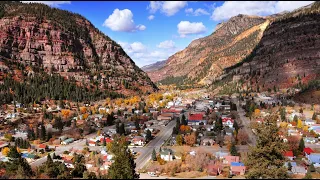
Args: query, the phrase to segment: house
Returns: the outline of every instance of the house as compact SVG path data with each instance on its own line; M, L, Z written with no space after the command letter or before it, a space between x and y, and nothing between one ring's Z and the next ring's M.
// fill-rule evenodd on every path
M304 125L311 126L313 125L316 124L316 121L311 119L306 119L304 123L306 124Z
M234 123L234 120L228 117L224 117L226 118L222 118L222 122L223 126L229 126L227 127L232 128Z
M308 163L310 164L314 163L315 168L316 167L320 167L320 153L310 153L310 155L308 157Z
M307 172L306 168L303 166L292 166L292 169L291 170L293 174L298 174L305 175Z
M244 175L246 170L246 166L242 163L238 162L232 162L230 167L231 171L231 174L236 175Z
M38 147L38 150L47 150L48 148L48 146L44 144L40 144Z
M307 147L306 148L305 147L303 151L306 157L310 155L311 153L315 153L314 152L311 148Z
M10 145L6 142L2 141L0 141L0 152L4 147L8 147Z
M209 164L207 167L207 172L209 176L219 176L217 175L221 174L222 170L222 167L218 165L213 164Z
M59 139L61 141L63 141L67 139L69 137L64 136L60 136Z
M105 170L109 169L112 164L112 162L111 161L107 161L105 162L104 162L100 169L101 170Z
M61 142L61 144L66 145L71 143L75 140L72 138L67 138L69 139L65 139L65 140Z
M289 158L292 162L295 157L293 154L293 151L286 151L284 154L284 156L288 158Z
M240 157L238 156L225 156L223 162L223 164L225 164L229 165L233 162L240 162Z
M111 138L107 137L105 139L106 143L109 143L113 141ZM103 138L100 138L100 142L103 142Z
M166 161L173 161L174 155L172 150L170 149L165 149L160 152L160 157Z
M215 141L214 140L209 138L206 138L202 140L202 144L203 146L210 145L214 145Z
M143 146L145 143L145 139L143 137L139 136L135 136L132 140L131 144L134 145Z
M97 141L89 140L88 145L91 146L96 146L97 143L95 142Z
M203 117L203 114L201 113L197 113L193 114L189 113L188 116L188 121L187 119L188 125L206 125L207 123L207 119L206 121Z
M291 165L292 167L297 166L296 162L290 162ZM288 167L289 162L288 164L288 162L285 162L284 166L287 167Z
M223 152L219 151L215 153L215 155L217 158L222 159L229 155L229 153L227 152Z
M158 121L166 120L170 120L168 121L172 120L172 117L171 116L167 116L159 115L157 118Z
M318 139L313 137L305 137L303 138L305 143L308 144L306 143L310 144L313 144L318 142Z
M94 161L92 160L90 161L88 161L85 165L87 169L89 169L93 167L94 165Z
M35 157L35 155L34 154L26 153L22 153L21 157L26 159L28 162L29 163L33 161L34 161Z

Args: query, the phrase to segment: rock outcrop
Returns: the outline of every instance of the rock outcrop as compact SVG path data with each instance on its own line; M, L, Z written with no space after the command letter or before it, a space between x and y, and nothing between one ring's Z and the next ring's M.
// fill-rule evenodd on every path
M126 95L140 93L152 92L157 89L146 73L139 69L135 64L119 45L101 32L96 28L86 19L80 15L50 7L42 4L34 3L28 4L17 2L1 2L0 9L1 18L0 21L0 56L27 65L28 64L39 67L50 73L57 73L67 78L73 77L83 85L88 85L97 86L101 89L106 89L115 91Z

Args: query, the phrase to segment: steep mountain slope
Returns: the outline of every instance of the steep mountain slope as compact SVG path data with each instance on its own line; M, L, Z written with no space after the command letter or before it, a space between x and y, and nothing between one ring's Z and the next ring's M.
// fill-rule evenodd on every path
M161 68L166 64L166 60L162 60L164 61L158 61L152 64L148 65L142 67L141 69L146 72L155 71Z
M261 90L285 88L297 86L301 87L306 84L311 80L320 78L320 2L316 2L309 6L305 7L279 17L273 22L268 27L265 31L261 40L253 52L242 62L232 67L225 69L229 76L233 76L234 80L242 79L254 89L259 89Z
M6 60L2 65L2 75L7 75L8 73L18 80L22 81L26 78L31 78L24 73L37 72L56 73L68 80L76 82L78 86L82 86L88 90L92 91L96 90L114 92L126 95L140 93L153 92L157 89L145 72L138 68L135 64L119 45L97 29L86 19L80 15L50 7L45 5L36 3L28 4L17 2L0 2L0 58L2 61ZM17 70L12 68L22 67L18 64L22 64L31 69L26 72L26 69ZM16 65L11 66L12 62Z
M185 82L186 83L199 83L204 84L211 83L212 80L220 75L225 67L228 67L237 63L249 54L259 41L265 28L270 21L262 17L243 15L239 15L231 18L231 19L224 23L219 24L214 32L209 36L195 40L185 49L175 54L168 59L165 66L158 70L152 72L148 72L148 74L153 81L157 81L164 80L160 82L170 81L175 78Z

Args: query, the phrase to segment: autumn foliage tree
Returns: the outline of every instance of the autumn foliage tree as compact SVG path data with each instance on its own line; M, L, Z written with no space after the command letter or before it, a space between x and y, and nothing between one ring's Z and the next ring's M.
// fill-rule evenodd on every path
M196 134L197 133L193 132L189 135L186 135L184 138L185 143L190 146L193 146L196 142L197 139Z

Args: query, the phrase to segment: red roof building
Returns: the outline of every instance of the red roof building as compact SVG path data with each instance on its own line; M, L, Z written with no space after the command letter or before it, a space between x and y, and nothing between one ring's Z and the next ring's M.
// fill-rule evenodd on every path
M294 157L293 152L294 151L286 151L284 154L285 157Z
M203 120L203 114L189 114L188 120L191 121L196 121Z
M312 154L310 153L314 153L314 152L311 148L307 147L308 148L304 148L303 152L308 155Z
M113 141L113 140L107 137L105 139L107 144L108 143L109 143ZM100 138L100 142L103 142L103 138Z
M48 146L44 144L43 144L41 144L37 147L40 149L44 149Z

